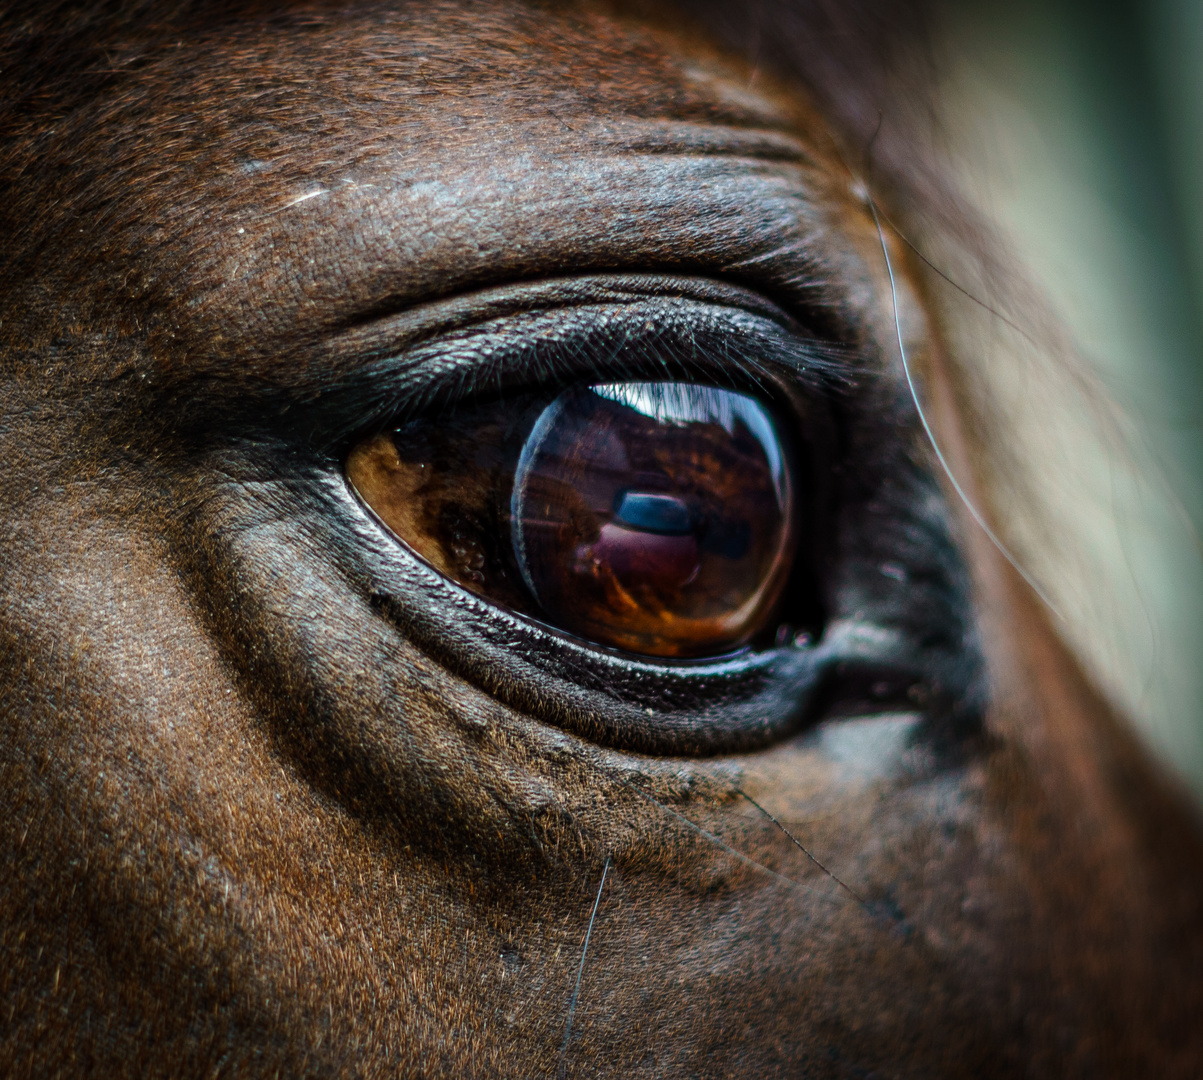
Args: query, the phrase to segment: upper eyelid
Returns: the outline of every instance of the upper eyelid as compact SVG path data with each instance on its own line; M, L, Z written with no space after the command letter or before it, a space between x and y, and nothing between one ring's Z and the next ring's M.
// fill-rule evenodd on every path
M328 446L363 434L365 430L482 392L560 386L594 377L685 380L732 380L747 389L777 391L786 380L792 388L820 392L853 380L860 366L855 350L843 344L810 337L761 300L761 312L689 298L653 296L613 303L584 303L516 312L427 337L399 353L363 363L350 377L328 386L312 404L312 441Z
M581 305L665 298L682 298L749 310L793 328L799 321L762 293L719 278L647 272L590 273L521 281L449 296L398 311L388 304L369 310L338 328L331 343L332 358L346 362L365 355L401 351L425 340L497 318L537 309L567 308Z

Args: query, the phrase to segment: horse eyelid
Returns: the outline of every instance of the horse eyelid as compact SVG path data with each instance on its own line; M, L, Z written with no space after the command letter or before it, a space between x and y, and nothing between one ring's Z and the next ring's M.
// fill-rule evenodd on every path
M312 442L331 449L363 437L365 432L430 413L483 394L497 397L539 389L554 392L574 383L598 378L719 383L761 396L778 397L783 387L805 396L827 397L844 393L859 379L861 367L853 350L841 343L801 337L757 314L674 300L651 311L638 304L627 312L584 307L509 318L432 338L404 352L368 363L300 407L311 414Z

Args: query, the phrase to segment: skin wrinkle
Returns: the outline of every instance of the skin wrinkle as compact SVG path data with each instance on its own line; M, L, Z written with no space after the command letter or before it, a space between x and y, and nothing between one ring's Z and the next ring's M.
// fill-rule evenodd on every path
M502 187L471 166L442 197L426 193L415 208L404 192L394 195L378 183L369 197L361 190L306 204L305 220L287 222L287 231L257 237L252 225L243 243L247 250L231 267L220 262L205 276L222 284L211 291L186 279L179 283L184 294L208 294L189 315L209 337L237 351L253 351L266 374L280 359L280 337L305 339L352 317L357 308L407 307L415 298L460 291L483 284L564 270L572 272L656 265L719 270L732 259L734 243L754 243L762 255L820 247L815 239L797 235L807 218L806 199L796 180L774 175L780 167L765 165L764 196L749 200L749 167L736 161L715 166L686 157L601 161L597 166L550 164ZM350 244L365 250L350 281L341 276L336 252ZM529 221L548 217L563 222L564 232L530 237ZM436 282L412 271L421 266L457 268L452 275L441 271ZM407 246L392 239L414 234L406 221L421 219L425 229ZM698 188L713 190L713 205L698 200ZM211 305L223 322L206 326ZM688 217L680 211L684 193L691 194ZM233 305L226 294L234 281L240 284ZM363 225L356 203L369 205ZM280 320L283 312L297 313L297 321ZM358 225L357 235L347 236L347 224ZM654 234L662 228L665 238L662 249ZM305 254L294 250L300 237Z
M568 1075L1192 1076L1199 1059L1200 856L1198 833L1005 566L940 497L889 344L896 329L876 232L815 109L702 46L612 11L439 3L304 9L113 49L121 79L1 156L13 231L2 261L5 412L0 507L0 789L13 794L0 836L0 1065L7 1074L547 1076L560 1068L566 1015L603 866L610 862L563 1066ZM671 274L742 285L852 358L839 462L859 510L842 528L831 588L857 612L951 633L967 589L953 541L966 553L992 682L987 730L949 734L921 708L908 735L859 760L838 726L884 722L833 718L760 751L702 759L607 746L549 722L553 690L532 679L521 708L487 691L411 632L394 543L336 489L338 460L309 436L315 392L404 352L431 316L479 328L480 311L612 303L634 283L680 296ZM934 399L932 419L957 477L972 475L972 451L950 397L955 378L916 269L895 250L904 340ZM852 902L737 793L744 790L867 902ZM540 648L519 628L507 640L514 655ZM879 570L901 565L905 587Z

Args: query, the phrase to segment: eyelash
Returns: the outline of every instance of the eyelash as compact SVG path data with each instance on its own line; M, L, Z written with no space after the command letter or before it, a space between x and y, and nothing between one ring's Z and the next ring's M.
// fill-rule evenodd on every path
M779 322L757 313L685 300L656 298L624 304L575 306L491 320L410 346L402 354L371 361L340 383L323 388L321 395L292 415L292 423L306 425L313 443L338 455L366 433L445 409L470 398L491 399L537 389L552 392L583 382L649 379L707 383L776 400L787 396L795 406L844 395L861 377L859 355L849 344L808 338L781 313Z

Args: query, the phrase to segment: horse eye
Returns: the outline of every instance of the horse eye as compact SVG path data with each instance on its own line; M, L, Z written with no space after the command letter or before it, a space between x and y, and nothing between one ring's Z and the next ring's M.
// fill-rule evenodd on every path
M552 400L534 395L455 409L449 415L414 421L358 444L347 458L346 475L362 499L397 537L443 574L497 603L604 646L657 657L700 657L746 645L762 633L776 616L791 571L796 543L794 465L770 408L750 396L723 389L673 382L627 382L566 389Z

